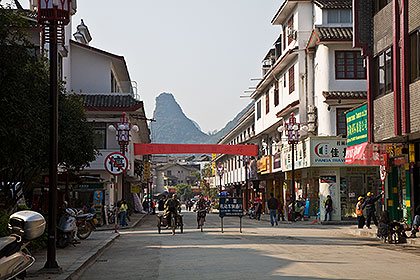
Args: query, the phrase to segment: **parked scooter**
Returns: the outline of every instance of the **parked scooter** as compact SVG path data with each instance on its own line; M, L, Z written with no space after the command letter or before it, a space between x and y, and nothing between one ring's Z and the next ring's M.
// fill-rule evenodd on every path
M77 237L80 239L85 239L89 237L92 232L96 229L93 219L94 219L94 214L90 213L86 213L88 214L84 214L78 215L76 217L77 233Z
M10 216L8 227L11 233L8 237L4 237L0 238L0 280L7 279L11 279L15 277L22 278L25 276L27 270L35 261L34 257L32 257L26 247L30 241L40 237L44 232L46 224L44 217L39 213L32 211L19 211Z
M70 208L66 208L65 211L64 215L60 218L57 228L57 245L59 248L63 248L67 247L70 243L75 243L75 236L77 231L76 218L76 211Z

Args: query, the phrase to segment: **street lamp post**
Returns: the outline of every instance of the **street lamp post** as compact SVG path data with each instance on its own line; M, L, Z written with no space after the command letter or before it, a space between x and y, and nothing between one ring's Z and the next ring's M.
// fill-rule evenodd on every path
M247 156L243 156L243 162L245 169L245 191L243 196L245 209L248 210L249 204L248 206L249 198L248 181L248 165L249 159Z
M111 132L112 131L116 132L116 140L117 140L120 147L120 151L124 156L128 151L128 146L129 142L131 139L130 131L138 132L139 130L138 126L134 125L132 126L128 119L125 112L123 112L121 119L120 117L120 122L115 126L111 124L108 128ZM122 174L121 176L121 180L122 196L124 200L126 195L124 185L124 174Z
M292 146L292 181L291 188L292 186L291 195L291 200L292 206L291 213L294 217L294 208L296 199L295 188L295 145L298 144L301 134L306 133L308 129L306 125L297 122L294 113L291 113L289 120L279 127L277 131L281 133L286 132L288 140L288 144ZM292 217L293 221L295 219Z
M75 1L69 0L31 0L31 9L35 10L37 14L37 19L38 23L44 26L43 33L43 37L49 45L50 77L50 145L49 188L48 225L47 260L44 266L45 269L60 270L59 266L56 260L56 231L57 209L57 183L58 177L57 173L58 157L58 71L57 67L58 55L57 49L58 44L63 44L64 38L64 25L69 24L71 11L75 9Z

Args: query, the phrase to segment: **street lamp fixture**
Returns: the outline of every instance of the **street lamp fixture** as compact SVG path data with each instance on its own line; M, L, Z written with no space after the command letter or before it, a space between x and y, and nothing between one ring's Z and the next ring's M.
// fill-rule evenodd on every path
M297 122L294 113L291 113L289 120L282 125L278 128L278 132L281 133L286 132L288 140L288 144L292 146L292 172L291 197L292 209L291 213L294 217L294 210L295 203L296 199L295 188L295 145L298 144L300 136L306 135L309 128L305 125ZM295 220L293 216L292 219Z
M131 138L130 131L138 132L139 130L138 126L133 124L133 127L126 116L126 115L125 111L120 119L120 122L115 126L111 124L108 128L110 131L115 132L116 130L116 138L120 146L120 152L124 154L129 151L128 150L128 145Z

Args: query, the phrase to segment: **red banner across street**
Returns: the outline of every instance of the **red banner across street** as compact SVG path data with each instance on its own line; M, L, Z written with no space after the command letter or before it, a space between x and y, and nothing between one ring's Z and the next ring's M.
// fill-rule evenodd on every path
M254 156L258 155L258 145L222 145L200 144L149 144L135 143L134 146L134 154L137 155L162 154L224 154L235 155Z

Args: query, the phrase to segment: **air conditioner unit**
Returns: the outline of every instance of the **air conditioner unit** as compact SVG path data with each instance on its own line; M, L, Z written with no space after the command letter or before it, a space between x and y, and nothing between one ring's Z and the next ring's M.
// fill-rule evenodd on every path
M297 35L297 31L293 29L289 28L287 30L287 37L295 40Z

